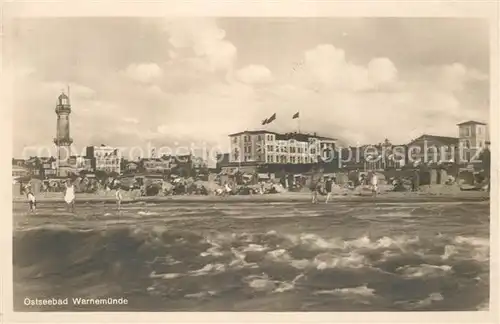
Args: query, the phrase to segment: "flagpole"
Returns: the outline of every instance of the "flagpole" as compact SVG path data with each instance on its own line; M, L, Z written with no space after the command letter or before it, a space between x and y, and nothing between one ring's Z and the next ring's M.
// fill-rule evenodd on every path
M300 133L300 120L301 114L299 109L298 114L299 114L297 119L299 120L297 122L298 126L298 133Z

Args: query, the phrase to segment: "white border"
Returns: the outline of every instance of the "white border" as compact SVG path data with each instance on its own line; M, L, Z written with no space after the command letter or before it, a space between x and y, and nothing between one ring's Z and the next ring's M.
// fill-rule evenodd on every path
M498 128L500 119L499 109L498 48L499 33L498 16L498 1L368 1L302 1L292 0L270 1L186 1L145 2L103 1L99 2L81 1L57 1L37 2L21 1L4 3L2 7L2 27L6 26L10 17L126 16L158 17L165 16L261 16L330 17L477 17L488 18L491 23L491 84L491 102L492 173L492 188L491 197L498 197L499 163L498 140L500 136ZM10 166L10 157L6 157L2 162L1 174L3 178L1 189L2 209L1 244L5 253L1 267L2 274L0 286L2 293L1 311L6 322L38 323L43 322L160 322L179 323L202 322L223 323L242 322L281 323L316 322L369 322L440 323L444 322L467 323L490 323L499 322L498 304L498 257L499 253L498 244L498 199L491 199L491 288L489 312L397 312L383 313L379 312L295 313L216 312L206 313L137 313L131 312L109 313L13 313L12 308L12 202ZM12 138L11 109L3 108L0 123L4 148L12 149ZM2 80L2 107L11 107L11 86L7 80ZM1 43L5 46L8 50L8 44Z

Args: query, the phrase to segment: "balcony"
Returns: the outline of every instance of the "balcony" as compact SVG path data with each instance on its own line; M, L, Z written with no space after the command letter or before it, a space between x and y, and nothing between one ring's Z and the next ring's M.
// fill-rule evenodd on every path
M58 146L69 146L73 143L73 139L71 138L54 138L54 143Z
M56 114L70 114L71 112L71 108L68 104L68 106L64 105L57 105L55 109Z

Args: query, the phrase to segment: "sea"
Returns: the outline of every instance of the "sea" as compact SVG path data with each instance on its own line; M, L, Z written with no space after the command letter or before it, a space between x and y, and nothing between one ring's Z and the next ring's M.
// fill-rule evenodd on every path
M372 200L359 202L338 201L313 205L306 202L190 202L134 203L124 204L119 212L114 204L98 203L80 203L76 205L74 214L67 212L63 203L39 203L36 215L29 215L27 204L15 203L13 209L13 253L14 311L142 311L146 312L203 311L327 312L348 311L460 311L487 310L489 306L489 201L413 202L409 201L389 202ZM126 298L127 305L94 305L26 306L23 301L27 298Z

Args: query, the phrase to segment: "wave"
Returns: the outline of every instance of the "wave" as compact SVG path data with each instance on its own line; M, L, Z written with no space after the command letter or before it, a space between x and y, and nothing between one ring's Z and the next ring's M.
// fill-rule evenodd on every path
M430 237L403 235L389 235L374 237L367 234L348 239L338 236L330 236L308 233L289 234L274 230L263 232L220 232L172 229L164 225L121 225L96 229L73 229L60 225L42 225L34 228L14 231L13 251L16 280L44 280L70 290L74 294L82 290L96 289L102 294L103 284L112 292L140 292L149 298L158 298L198 300L227 295L237 299L253 294L284 294L299 293L314 298L329 295L340 298L359 298L376 297L395 307L425 309L446 301L450 294L461 294L467 288L488 284L489 272L489 240L479 237L442 234Z
M347 295L368 296L374 296L374 294L375 290L367 287L365 284L364 286L362 286L351 288L338 288L331 290L320 290L313 293L317 295L322 295L326 294L331 295Z
M422 264L418 266L404 266L396 269L396 271L400 273L404 276L408 278L426 277L437 276L443 275L452 270L452 267L448 265L437 266L437 265Z

